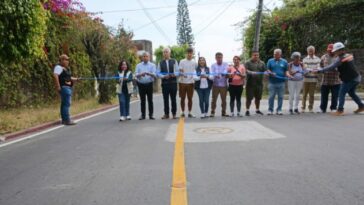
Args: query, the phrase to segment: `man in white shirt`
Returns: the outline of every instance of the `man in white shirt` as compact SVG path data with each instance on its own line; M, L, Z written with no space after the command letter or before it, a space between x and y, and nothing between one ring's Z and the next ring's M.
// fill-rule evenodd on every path
M186 59L181 60L180 64L179 65L180 76L179 83L179 95L181 99L180 103L181 105L181 117L185 117L185 99L187 94L188 102L188 112L189 110L188 116L189 118L193 118L195 116L191 113L192 109L192 101L194 90L194 80L193 76L195 72L197 65L196 61L193 58L193 54L194 52L192 48L188 48L187 50Z

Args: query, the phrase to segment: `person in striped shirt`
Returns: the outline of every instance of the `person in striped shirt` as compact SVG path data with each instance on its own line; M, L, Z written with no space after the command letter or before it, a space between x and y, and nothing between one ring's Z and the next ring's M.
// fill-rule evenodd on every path
M317 73L311 72L307 72L304 79L303 91L302 108L302 112L305 112L307 95L309 95L309 103L308 108L309 112L313 112L315 90L317 85L318 80L318 76ZM303 59L303 63L306 70L311 71L319 68L320 67L321 59L315 55L315 47L311 45L307 48L307 52L309 54Z

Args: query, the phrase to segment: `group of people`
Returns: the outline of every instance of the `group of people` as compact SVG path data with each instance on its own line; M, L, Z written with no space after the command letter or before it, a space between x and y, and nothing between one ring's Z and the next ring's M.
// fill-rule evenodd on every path
M269 102L268 115L282 115L283 99L287 80L289 95L289 114L299 114L306 111L306 104L309 112L313 112L314 104L314 96L316 87L319 82L318 74L323 72L321 84L321 96L320 113L327 113L329 96L331 92L331 102L330 109L334 115L340 116L344 114L345 97L347 92L358 106L354 113L364 112L364 104L356 93L356 89L361 81L361 77L354 63L354 56L346 52L344 44L338 42L327 46L327 53L320 58L315 55L315 47L310 45L307 49L307 56L303 59L299 52L292 52L290 63L282 57L282 49L275 49L272 57L266 64L260 59L258 51L252 51L251 57L245 64L241 64L240 56L234 56L232 66L223 61L223 54L218 51L215 55L216 62L208 68L205 57L199 57L197 63L194 59L194 51L191 47L186 50L186 58L179 62L171 57L171 51L168 47L163 49L163 59L156 65L150 61L150 56L148 52L143 53L142 62L137 65L134 74L131 70L130 64L124 60L120 62L116 76L117 80L116 91L118 95L120 108L120 121L131 120L130 113L130 98L133 91L133 83L135 79L139 91L141 114L139 120L146 120L146 105L148 101L148 118L154 121L153 88L154 80L161 78L162 91L164 104L164 114L161 119L177 119L177 92L179 93L181 110L180 117L195 118L192 110L194 90L198 93L201 118L214 117L217 105L217 98L221 98L221 116L225 117L234 116L242 117L241 100L244 86L246 90L245 115L250 117L250 109L253 99L257 115L264 115L260 109L260 102L262 98L264 76L268 76L269 80L268 86ZM74 124L67 113L69 109L73 82L78 79L71 76L67 68L68 56L62 55L60 59L60 65L56 66L54 73L58 90L61 96L61 113L64 124ZM227 102L226 102L228 92L230 97L230 116L226 110ZM302 106L299 111L300 94L303 88ZM211 111L209 115L210 95L212 91ZM278 106L274 110L274 102L277 95ZM306 103L308 97L308 106Z

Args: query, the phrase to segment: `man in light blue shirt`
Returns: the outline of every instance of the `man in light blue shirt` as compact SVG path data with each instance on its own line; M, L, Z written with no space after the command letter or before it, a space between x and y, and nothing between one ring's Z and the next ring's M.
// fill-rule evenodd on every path
M155 64L154 64L149 61L150 59L150 55L148 52L144 52L143 55L143 62L139 63L136 67L136 71L135 74L139 91L141 106L141 115L139 119L140 120L144 120L146 115L146 95L148 101L149 119L154 120L153 113L153 83L156 77L156 68Z
M282 49L275 49L274 52L274 58L269 59L267 63L268 74L269 73L270 74L269 79L269 83L268 87L269 93L269 110L268 115L272 115L273 114L274 106L274 100L276 95L278 95L278 106L276 110L276 114L279 115L283 115L282 110L283 101L283 97L285 92L285 82L287 78L286 77L290 77L289 73L288 72L288 64L286 60L282 58L281 57L282 53Z
M221 103L221 107L222 117L226 117L230 116L226 114L226 101L227 89L228 85L226 75L227 77L227 71L229 67L228 63L223 62L223 55L220 51L215 54L216 63L212 64L211 68L211 72L212 72L214 76L213 83L212 92L211 113L210 117L214 117L215 116L216 104L218 96L220 95L222 104Z

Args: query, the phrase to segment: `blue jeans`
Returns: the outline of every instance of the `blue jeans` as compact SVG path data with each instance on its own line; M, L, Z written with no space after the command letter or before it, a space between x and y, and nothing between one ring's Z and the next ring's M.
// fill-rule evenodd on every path
M118 94L119 102L120 116L124 116L125 117L130 115L130 97L131 95L130 94L120 93L122 94Z
M353 80L348 82L343 82L341 85L339 93L339 102L338 111L344 111L345 97L348 92L349 95L354 101L358 106L360 108L364 107L364 105L359 97L357 96L356 91L356 87L358 86L359 82Z
M329 94L331 91L331 102L330 109L332 110L336 110L337 108L339 91L340 89L340 84L336 84L338 85L322 85L321 88L321 100L320 109L324 112L326 112L328 104Z
M211 89L209 88L206 88L202 89L196 89L197 92L199 97L199 104L201 112L201 113L205 114L203 113L208 113L209 104L209 100Z
M283 99L283 98L285 91L285 82L281 83L269 83L268 87L269 93L269 111L272 112L273 112L274 108L274 100L276 95L278 95L278 106L276 111L282 111Z
M62 122L69 122L70 120L70 116L69 112L71 104L72 90L72 88L68 86L62 86L61 89L60 93L61 97L61 105L60 110L61 114Z

